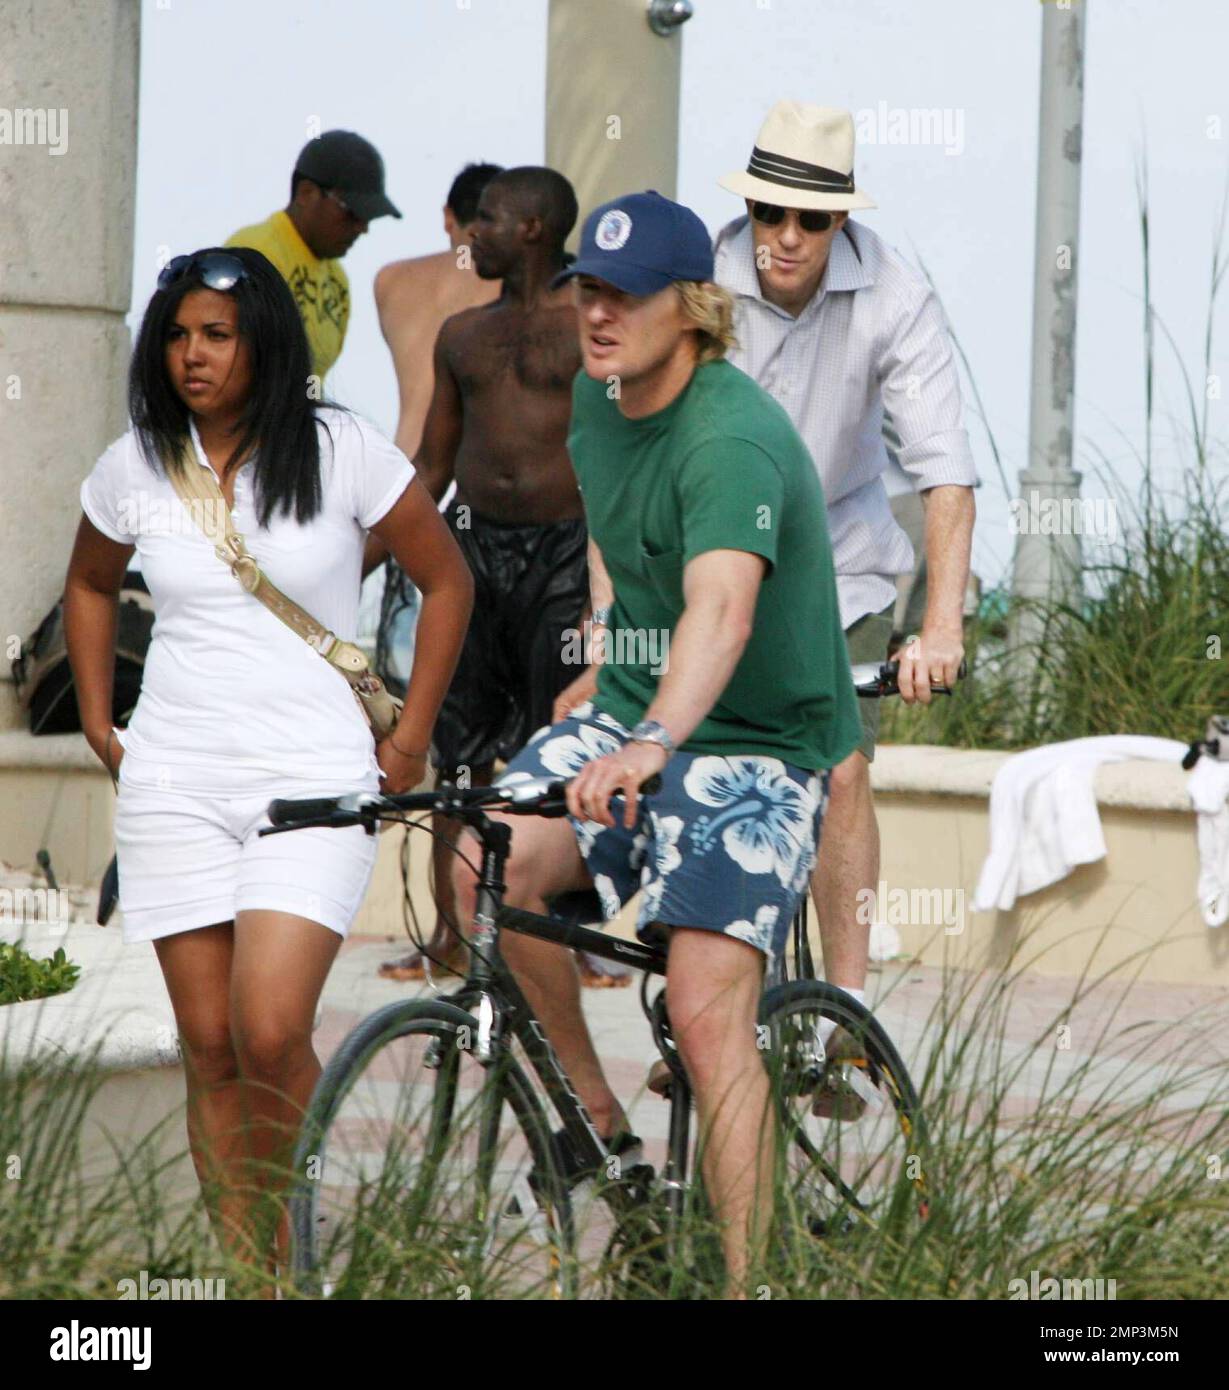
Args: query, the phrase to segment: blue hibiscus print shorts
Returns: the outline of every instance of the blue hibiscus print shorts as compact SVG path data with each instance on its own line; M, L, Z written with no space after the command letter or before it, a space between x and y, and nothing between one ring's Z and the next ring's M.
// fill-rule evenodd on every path
M757 755L710 755L678 751L665 763L661 791L641 800L642 818L634 831L570 818L579 848L609 921L638 890L644 890L636 931L644 939L652 938L658 925L712 930L742 940L771 959L783 952L791 921L814 866L828 790L828 772L817 774L772 757ZM498 779L501 783L543 776L572 777L587 763L619 749L630 737L628 729L589 702L557 724L539 730ZM612 803L618 818L622 801Z

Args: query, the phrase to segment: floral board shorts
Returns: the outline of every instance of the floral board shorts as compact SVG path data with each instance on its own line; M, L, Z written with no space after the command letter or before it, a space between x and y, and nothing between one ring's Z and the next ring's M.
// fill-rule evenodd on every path
M653 939L657 926L697 928L718 932L745 942L771 959L783 952L792 918L814 865L828 790L828 772L817 774L769 756L701 754L678 751L665 763L660 791L641 800L642 818L634 831L569 818L607 920L613 919L637 891L644 890L636 928L641 939ZM557 724L538 730L497 780L502 783L544 776L573 777L586 763L618 750L631 737L627 728L587 702ZM613 808L620 817L620 799Z

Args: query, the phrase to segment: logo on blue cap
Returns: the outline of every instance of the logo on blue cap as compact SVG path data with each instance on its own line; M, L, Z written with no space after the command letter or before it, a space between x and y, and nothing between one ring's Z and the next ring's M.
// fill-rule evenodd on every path
M594 239L598 249L609 252L620 250L626 243L632 230L632 222L627 213L620 209L611 209L601 217L596 227Z
M633 296L646 296L660 291L674 281L709 281L714 275L712 244L702 221L693 211L651 190L643 193L629 193L599 206L588 215L582 230L579 257L554 277L552 289L575 276L593 276Z

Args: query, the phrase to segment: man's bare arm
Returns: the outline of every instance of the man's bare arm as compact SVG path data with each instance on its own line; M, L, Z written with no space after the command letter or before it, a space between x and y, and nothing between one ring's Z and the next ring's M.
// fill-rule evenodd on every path
M431 404L423 430L423 437L415 462L420 478L436 502L441 500L453 479L456 458L463 432L463 412L460 394L448 359L448 343L451 336L449 319L442 327L436 341L433 355L435 380Z
M738 550L717 550L697 556L684 568L684 610L669 641L666 669L644 717L662 724L676 746L686 740L711 710L727 686L751 636L755 607L767 562L761 556ZM636 824L639 785L663 766L667 755L656 745L628 743L613 753L587 763L568 786L568 808L574 816L609 826L614 824L608 801L617 787L625 788L624 827L630 829Z
M574 709L590 700L596 692L598 672L604 653L604 645L595 628L588 628L594 638L586 655L590 663L556 698L552 707L552 723L558 723ZM590 604L581 619L581 631L584 632L593 612L604 608L608 609L614 602L614 591L599 548L591 536L588 541L588 565Z
M963 655L963 608L969 573L972 536L976 510L972 487L940 484L921 493L925 510L925 546L927 569L927 602L919 643L908 643L898 654L900 665L899 685L904 700L930 703L930 683L951 685L955 680Z
M767 562L762 557L740 550L717 550L698 555L684 568L684 610L669 641L667 667L644 717L662 723L676 745L687 739L713 708L728 684L751 635L755 609Z

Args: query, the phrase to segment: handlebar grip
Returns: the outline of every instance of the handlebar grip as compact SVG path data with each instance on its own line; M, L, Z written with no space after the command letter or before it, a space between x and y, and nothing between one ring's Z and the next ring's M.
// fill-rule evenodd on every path
M276 828L302 821L327 818L338 810L338 798L321 798L319 799L275 799L269 804L268 813L271 824Z

